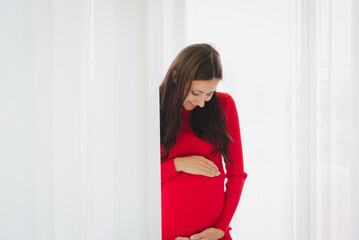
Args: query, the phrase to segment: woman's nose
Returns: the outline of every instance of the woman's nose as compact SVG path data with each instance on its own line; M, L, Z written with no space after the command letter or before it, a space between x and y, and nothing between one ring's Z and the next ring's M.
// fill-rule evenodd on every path
M197 102L200 107L203 108L205 104L205 99L204 98L201 98L197 99Z

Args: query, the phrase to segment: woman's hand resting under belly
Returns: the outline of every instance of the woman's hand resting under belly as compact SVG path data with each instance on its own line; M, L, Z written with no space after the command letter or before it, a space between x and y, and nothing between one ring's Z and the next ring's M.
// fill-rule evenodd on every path
M177 172L185 172L190 174L207 176L208 177L214 177L220 175L218 168L215 163L214 163L210 160L202 156L195 155L191 155L193 156L179 157L174 159L174 161L175 167Z
M220 229L215 228L211 227L212 228L208 228L201 232L193 235L190 238L186 237L178 237L174 239L176 240L190 240L195 239L212 240L216 240L220 239L225 235L223 231Z

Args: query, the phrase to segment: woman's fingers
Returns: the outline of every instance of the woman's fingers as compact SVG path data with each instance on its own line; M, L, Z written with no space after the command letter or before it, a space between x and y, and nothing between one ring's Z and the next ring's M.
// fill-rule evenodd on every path
M216 164L212 161L208 159L204 158L204 163L205 163L211 167L214 169L212 170L217 170L218 172L218 168Z
M207 172L211 177L216 176L217 176L221 173L218 170L212 167L207 164L203 164L202 166L206 173Z
M199 171L199 175L207 176L208 177L213 177L217 175L211 173L211 172L204 169L203 169Z
M220 174L218 170L218 168L214 162L202 156L201 156L193 155L195 156L190 156L178 158L175 159L175 163L176 171L180 171L185 172L190 174L201 175L209 177L213 177L221 175Z
M209 168L213 173L213 174L217 176L218 174L216 173L219 173L220 175L220 173L216 164L212 161L208 159L204 158L204 162L203 162L207 168Z
M199 166L199 174L205 176L210 177L214 177L219 175L220 174L218 170L218 168L215 163L208 159L204 157L200 157Z

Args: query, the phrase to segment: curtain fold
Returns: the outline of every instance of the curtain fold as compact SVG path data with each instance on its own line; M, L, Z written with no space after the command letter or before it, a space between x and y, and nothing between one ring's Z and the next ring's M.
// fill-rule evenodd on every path
M351 0L352 8L352 22L351 20L352 26L351 25L352 34L351 43L352 49L351 62L352 66L351 71L351 168L350 177L351 175L350 190L350 208L351 212L350 217L350 240L359 239L359 219L359 176L358 172L359 168L359 147L359 125L357 124L359 121L359 53L359 2L356 0Z

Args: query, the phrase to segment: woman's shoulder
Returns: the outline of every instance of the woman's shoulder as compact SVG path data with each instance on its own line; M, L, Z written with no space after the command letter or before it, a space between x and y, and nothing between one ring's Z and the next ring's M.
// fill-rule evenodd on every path
M238 113L235 101L232 96L228 93L221 92L217 92L217 99L221 110L227 120L231 119L230 122L228 122L229 125L233 125L233 126L237 125L235 118L236 119L238 120Z
M216 95L218 100L223 107L228 106L228 105L233 106L234 103L235 105L233 97L228 93L224 92L216 92Z
M216 96L217 94L218 99L225 100L230 99L228 98L232 98L232 96L228 93L224 92L220 92L216 91Z

